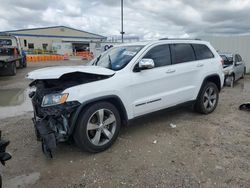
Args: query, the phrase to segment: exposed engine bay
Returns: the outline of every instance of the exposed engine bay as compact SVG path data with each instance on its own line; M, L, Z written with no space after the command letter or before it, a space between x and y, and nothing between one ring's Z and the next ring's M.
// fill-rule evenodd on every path
M35 89L29 95L32 101L34 112L34 116L33 121L36 135L38 140L42 142L42 147L44 154L52 158L52 153L56 148L57 142L64 142L69 140L74 130L74 126L72 122L75 115L74 115L81 103L77 101L73 101L65 102L61 104L46 106L42 105L44 99L46 95L61 93L66 89L74 86L82 84L96 81L106 79L112 76L108 75L101 75L79 72L75 72L71 73L63 74L60 78L56 79L44 79L40 80L38 79L31 82L29 86Z

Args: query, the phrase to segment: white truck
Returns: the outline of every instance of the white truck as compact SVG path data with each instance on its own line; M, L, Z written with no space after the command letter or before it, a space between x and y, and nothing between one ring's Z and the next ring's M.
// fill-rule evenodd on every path
M10 76L14 76L16 73L16 69L19 68L24 68L27 66L26 59L26 55L22 51L18 38L14 36L7 33L0 33L0 75Z

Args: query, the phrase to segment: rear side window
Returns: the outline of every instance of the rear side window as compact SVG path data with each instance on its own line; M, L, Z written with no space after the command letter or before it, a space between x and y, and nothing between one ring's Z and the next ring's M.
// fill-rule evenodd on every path
M167 45L161 45L154 47L146 53L146 55L142 58L146 58L153 59L154 63L155 63L155 67L159 67L169 65L171 65L171 59L169 45L165 44Z
M236 54L237 61L235 62L241 62L242 60L241 56L238 54Z
M206 45L200 44L192 44L193 47L195 51L197 61L198 60L209 59L214 57L213 53L211 51Z
M243 61L241 56L239 55L238 54L239 58L238 56L239 60L239 61Z
M236 63L240 61L239 60L237 54L235 56L235 61Z
M195 61L195 56L194 51L191 45L192 44L172 44L170 45L171 49L172 59L173 64L177 64L191 61Z

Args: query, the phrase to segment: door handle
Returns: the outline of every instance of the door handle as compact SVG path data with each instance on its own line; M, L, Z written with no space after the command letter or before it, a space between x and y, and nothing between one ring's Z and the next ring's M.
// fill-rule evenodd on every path
M168 73L173 73L177 70L171 69L169 69L165 72Z
M205 65L201 63L200 63L196 65L198 66L196 67L203 67Z

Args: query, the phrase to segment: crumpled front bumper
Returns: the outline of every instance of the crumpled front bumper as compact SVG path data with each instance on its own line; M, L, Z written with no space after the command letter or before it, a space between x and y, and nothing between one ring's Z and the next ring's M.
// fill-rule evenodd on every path
M34 118L32 119L34 124L35 132L38 140L42 142L42 147L43 151L47 156L52 157L52 153L56 148L57 143L59 142L63 142L67 141L70 136L69 133L71 118L73 114L80 105L81 104L77 101L67 102L63 104L47 107L42 107L36 103L34 103L32 99L34 111Z
M42 149L44 154L52 158L52 152L55 151L57 143L56 137L54 131L48 126L49 122L50 121L44 120L34 121L34 117L33 120L35 128L36 135L38 140L42 141Z

